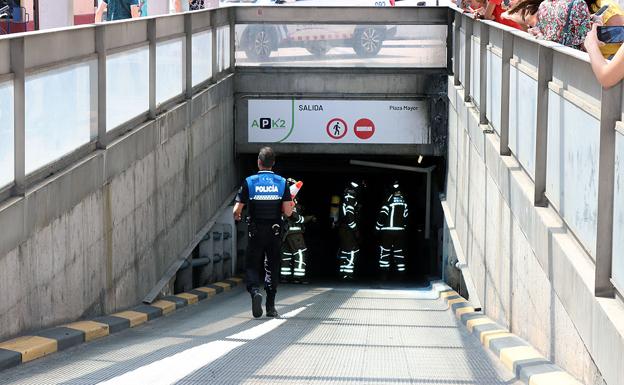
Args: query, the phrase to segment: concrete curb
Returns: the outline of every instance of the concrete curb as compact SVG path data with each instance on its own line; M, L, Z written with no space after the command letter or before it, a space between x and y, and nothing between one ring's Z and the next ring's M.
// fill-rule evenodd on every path
M493 321L481 312L477 312L467 299L462 297L455 291L449 289L440 291L439 298L444 300L460 322L467 328L468 332L480 340L481 344L499 358L503 365L513 372L516 378L528 385L583 385L579 381L541 355L537 350L532 347L525 341L511 333L506 329Z
M242 284L243 279L234 277L226 280L192 290L188 292L165 297L149 305L142 304L128 310L96 318L94 320L80 321L37 332L29 336L24 336L0 343L0 371L19 365L80 344L104 337L129 328L135 327L152 320L172 313L176 310L196 303L231 289Z

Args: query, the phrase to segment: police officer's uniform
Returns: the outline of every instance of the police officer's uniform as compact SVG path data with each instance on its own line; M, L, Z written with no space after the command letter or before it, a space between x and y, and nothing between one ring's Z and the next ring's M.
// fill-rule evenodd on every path
M282 213L282 202L287 202L292 200L290 192L286 187L286 179L269 171L259 171L258 174L248 177L240 188L236 201L248 205L249 225L249 240L246 258L246 281L247 289L253 296L260 288L260 274L264 272L264 286L267 293L266 305L268 314L270 309L274 309L274 301L279 278Z
M403 273L406 269L405 263L406 237L406 231L408 219L408 207L400 190L398 182L393 183L393 191L381 208L378 217L376 225L376 230L380 232L379 267L383 273L390 271L390 257L393 256L395 264L396 272Z
M342 278L348 279L353 278L355 267L360 250L359 247L359 230L358 226L360 206L358 200L358 183L352 182L345 190L343 195L340 216L340 222L338 230L339 242L340 243L338 255L340 266L339 270Z
M282 247L281 266L280 272L283 279L293 279L297 281L304 280L306 273L307 257L306 259L307 249L304 238L305 224L311 221L315 217L311 216L304 216L302 207L296 203L291 217L287 219L288 227Z

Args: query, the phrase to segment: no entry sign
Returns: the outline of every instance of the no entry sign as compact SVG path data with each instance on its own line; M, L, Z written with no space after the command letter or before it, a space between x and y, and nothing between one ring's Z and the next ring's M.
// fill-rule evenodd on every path
M375 132L375 126L371 119L366 118L362 118L357 121L354 126L354 132L357 137L363 140L367 140L373 136Z

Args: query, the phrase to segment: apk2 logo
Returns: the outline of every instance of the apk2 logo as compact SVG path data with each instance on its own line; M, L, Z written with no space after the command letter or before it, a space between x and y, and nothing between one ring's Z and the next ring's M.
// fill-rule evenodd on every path
M252 128L269 129L282 128L286 128L286 121L283 119L279 118L275 119L269 118L259 118L261 119L257 119L252 122Z

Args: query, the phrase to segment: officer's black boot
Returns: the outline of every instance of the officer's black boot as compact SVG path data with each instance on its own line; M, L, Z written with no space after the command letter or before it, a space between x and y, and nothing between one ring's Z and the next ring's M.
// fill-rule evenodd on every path
M254 289L256 290L251 291L252 303L252 313L255 318L257 318L261 317L263 313L262 304L262 295L258 289Z
M266 308L266 313L267 317L278 317L279 315L275 307L275 292L273 292L269 291L268 293L267 291Z

